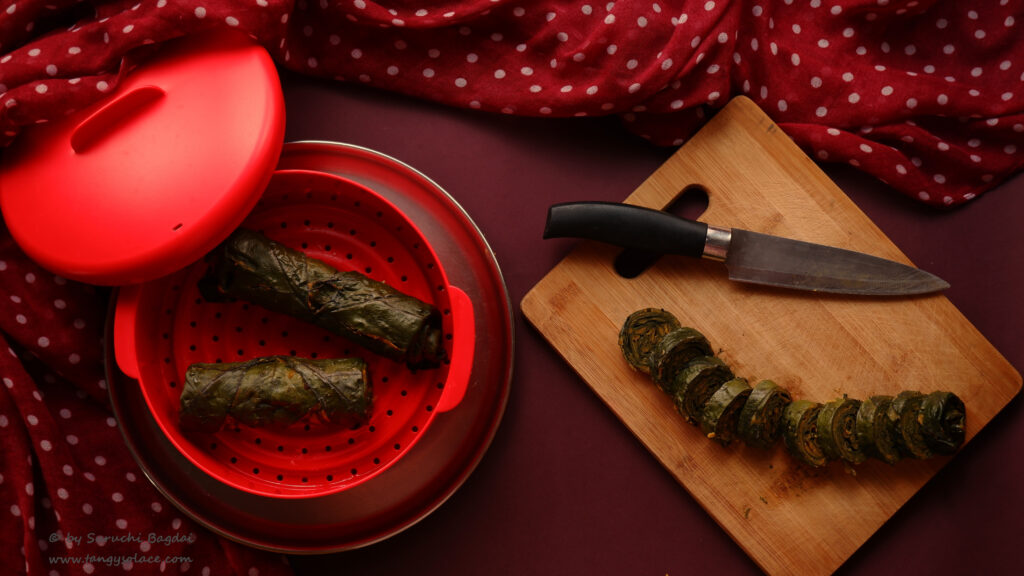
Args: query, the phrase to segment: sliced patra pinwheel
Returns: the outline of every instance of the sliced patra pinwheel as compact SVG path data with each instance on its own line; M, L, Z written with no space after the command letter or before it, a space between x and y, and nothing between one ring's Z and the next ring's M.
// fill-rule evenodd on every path
M784 422L783 439L788 452L796 459L812 467L824 467L828 461L818 441L818 431L817 427L818 417L823 405L819 403L807 400L795 400L786 407L783 417Z
M921 413L921 407L926 395L916 391L905 391L898 394L889 409L897 416L897 443L902 453L907 456L919 459L926 459L932 456L933 452L925 439L923 432Z
M890 464L894 464L902 458L898 445L897 436L898 417L891 409L894 397L883 395L874 395L863 401L858 409L857 418L857 427L858 439L861 447L868 456L881 460Z
M735 377L731 369L721 360L715 357L708 356L695 358L683 371L678 374L672 386L674 393L673 398L678 412L690 422L696 424L700 422L703 407L708 400L721 385Z
M956 451L963 443L965 439L965 425L966 415L965 406L962 400L952 392L936 391L925 396L920 408L920 417L923 436L930 449L939 454L949 454Z
M858 464L865 461L867 457L860 445L857 433L856 420L861 401L845 397L825 404L819 412L817 423L818 443L827 459L832 460L841 460L853 464Z
M671 313L659 308L646 308L634 312L627 317L619 333L618 344L626 360L632 368L644 373L650 373L648 359L652 351L667 334L681 327L677 318Z
M742 409L751 393L751 389L746 379L740 378L733 378L720 386L702 407L700 423L701 429L707 437L723 445L728 445L736 435L737 423Z
M683 327L672 331L664 336L653 349L648 358L650 373L655 383L663 390L667 390L676 375L684 369L695 358L714 355L710 344L703 334L693 328Z
M789 392L770 380L761 380L752 389L740 412L737 424L737 431L739 436L746 444L760 448L767 449L773 446L781 435L782 427L782 418L784 410L792 401L792 397Z

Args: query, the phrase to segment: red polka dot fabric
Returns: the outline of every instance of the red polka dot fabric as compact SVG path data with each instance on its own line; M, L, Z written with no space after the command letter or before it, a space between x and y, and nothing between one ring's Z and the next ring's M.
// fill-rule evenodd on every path
M292 573L281 558L220 539L181 513L151 485L133 461L111 412L106 391L102 344L108 291L69 281L39 268L14 245L5 229L0 227L0 466L0 565L4 574L80 575L85 574L140 574L253 575L276 576Z
M166 40L217 28L237 28L260 40L280 66L305 74L363 84L486 113L547 117L617 116L632 131L664 146L680 146L733 96L752 97L813 159L854 165L915 200L938 207L961 206L1024 167L1024 2L1006 0L972 3L949 0L646 0L642 1L398 0L113 0L89 3L76 0L0 0L0 145L10 144L25 127L53 120L105 97L135 65ZM55 277L28 260L0 227L0 496L0 564L11 573L67 574L176 572L219 575L289 574L280 558L220 539L182 515L149 485L129 455L110 412L104 384L101 341L106 292ZM125 535L194 536L191 541L149 543ZM156 552L170 561L155 567L144 562ZM79 563L54 565L54 558L77 558Z
M373 2L369 0L113 1L94 7L73 1L3 0L0 27L0 130L9 141L24 126L53 119L104 96L149 46L178 36L218 27L242 29L260 40L283 67L344 82L364 83L452 105L504 114L558 117L616 115L632 130L660 145L679 146L730 98L742 94L753 98L813 159L855 165L914 199L939 207L956 206L997 185L1024 165L1024 8L1019 1L995 0L978 7L951 0L590 1L449 0L445 2Z

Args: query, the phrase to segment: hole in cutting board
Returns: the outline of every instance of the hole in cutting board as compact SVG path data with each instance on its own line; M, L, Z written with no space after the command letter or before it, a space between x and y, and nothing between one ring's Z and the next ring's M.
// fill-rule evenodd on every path
M676 197L662 210L676 216L693 220L698 219L707 209L709 202L709 197L706 189L699 185L689 185L682 189ZM656 263L662 254L632 249L626 249L617 255L614 262L614 270L621 276L628 279L636 278Z

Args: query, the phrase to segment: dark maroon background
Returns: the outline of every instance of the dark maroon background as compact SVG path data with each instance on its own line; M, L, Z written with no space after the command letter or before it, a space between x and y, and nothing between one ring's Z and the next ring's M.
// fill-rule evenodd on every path
M345 553L292 558L298 574L394 575L559 574L611 575L758 574L760 570L525 321L518 309L522 297L573 247L573 242L541 240L547 206L555 202L577 200L623 200L674 151L654 147L622 130L615 119L542 119L499 116L443 107L351 86L284 75L288 139L330 140L361 145L398 158L430 176L462 205L487 238L502 269L515 311L516 354L511 396L500 429L482 463L447 503L420 523L382 543ZM1020 529L1024 526L1024 408L1017 397L839 570L839 574L1024 574ZM823 166L839 185L917 265L951 281L947 296L1018 370L1024 365L1024 307L1022 301L1024 238L1024 174L952 213L924 207L850 168Z

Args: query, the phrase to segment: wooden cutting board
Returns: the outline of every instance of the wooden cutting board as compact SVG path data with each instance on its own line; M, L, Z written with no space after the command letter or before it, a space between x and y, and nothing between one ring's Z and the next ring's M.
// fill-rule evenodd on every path
M628 314L643 307L662 307L704 333L738 377L775 380L796 397L826 402L846 394L857 399L909 390L952 390L966 402L969 440L1021 390L1021 376L944 296L878 299L820 295L730 282L721 263L665 256L636 279L622 278L612 265L620 249L584 240L526 295L520 305L525 316L678 481L764 570L771 574L827 574L833 572L952 457L907 461L890 466L874 460L852 468L835 461L823 470L810 470L789 457L781 443L769 452L735 442L726 448L708 439L676 413L670 400L644 375L629 368L617 346L617 333ZM625 201L662 210L685 189L699 184L710 200L700 220L858 250L909 263L907 258L751 100L740 97L725 107Z

